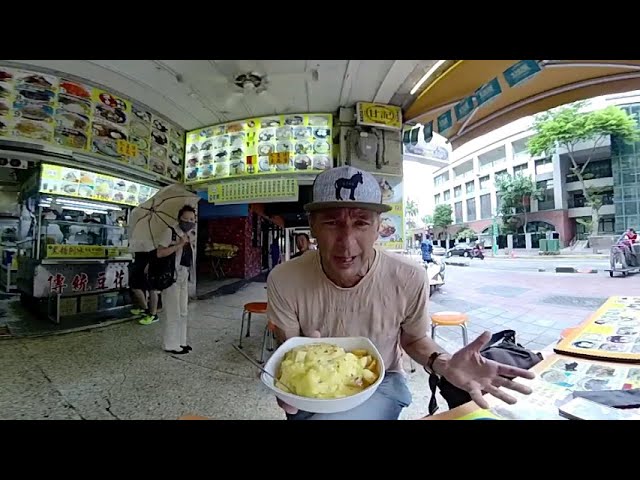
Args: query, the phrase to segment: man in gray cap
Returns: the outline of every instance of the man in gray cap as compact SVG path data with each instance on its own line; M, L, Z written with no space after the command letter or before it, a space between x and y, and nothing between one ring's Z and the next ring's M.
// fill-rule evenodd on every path
M379 234L380 214L392 208L382 203L382 194L377 181L371 174L348 166L331 169L317 176L313 186L313 202L306 205L312 232L318 243L318 249L274 268L268 279L268 319L276 326L278 339L282 341L295 336L323 337L360 336L368 337L382 354L386 370L386 376L375 393L361 405L348 411L334 414L320 414L300 411L279 401L289 419L398 419L401 411L411 403L411 395L407 387L402 365L402 350L429 371L446 378L452 384L468 392L481 407L488 407L482 392L491 394L508 403L515 403L515 399L499 388L503 387L527 394L531 389L504 377L534 378L533 372L497 363L480 356L480 350L491 336L487 331L453 355L448 354L429 337L428 286L424 268L419 264L374 247Z

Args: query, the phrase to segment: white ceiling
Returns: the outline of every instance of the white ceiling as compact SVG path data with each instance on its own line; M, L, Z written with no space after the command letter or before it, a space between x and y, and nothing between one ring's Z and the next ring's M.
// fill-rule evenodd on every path
M373 101L404 106L413 98L407 93L436 60L19 60L9 61L24 66L31 65L83 78L142 103L188 130L204 126L243 118L281 113L316 112L335 112L341 106L351 106L357 101ZM268 75L269 83L266 93L259 95L253 93L241 96L233 95L241 90L231 82L237 74L255 72ZM312 74L317 71L317 80Z

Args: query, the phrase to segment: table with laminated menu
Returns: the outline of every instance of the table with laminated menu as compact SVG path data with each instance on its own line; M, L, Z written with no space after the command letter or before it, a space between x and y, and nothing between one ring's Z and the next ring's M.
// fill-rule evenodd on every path
M640 365L631 365L582 359L552 353L532 369L536 374L536 378L532 380L519 379L518 381L532 388L533 392L530 396L510 391L508 392L519 401L514 405L509 405L491 396L486 395L490 409L482 409L474 402L470 402L445 412L422 418L426 420L559 420L564 419L559 413L559 408L570 400L574 391L630 390L640 388Z

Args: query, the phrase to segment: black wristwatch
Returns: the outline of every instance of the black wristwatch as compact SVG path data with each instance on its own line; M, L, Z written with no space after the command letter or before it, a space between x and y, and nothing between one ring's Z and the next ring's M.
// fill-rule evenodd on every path
M446 354L446 352L437 351L433 353L432 353L429 358L427 362L427 365L424 367L426 371L430 374L437 375L433 368L436 359L441 355Z

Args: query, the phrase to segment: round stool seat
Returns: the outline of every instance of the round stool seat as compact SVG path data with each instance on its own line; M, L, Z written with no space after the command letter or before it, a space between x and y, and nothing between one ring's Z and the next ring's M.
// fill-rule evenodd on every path
M252 302L244 305L244 311L251 313L260 314L265 314L267 311L267 302Z
M431 320L433 324L437 325L450 326L456 326L464 324L468 321L468 317L466 314L459 312L450 311L444 312L435 313L431 316Z

